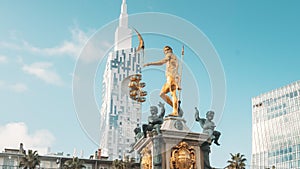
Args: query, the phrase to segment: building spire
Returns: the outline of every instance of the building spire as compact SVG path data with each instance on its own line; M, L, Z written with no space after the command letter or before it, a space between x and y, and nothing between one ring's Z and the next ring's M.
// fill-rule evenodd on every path
M119 19L119 26L122 27L122 26L124 27L128 27L128 20L127 7L126 0L123 0L122 3L121 9L121 13Z
M126 0L123 0L122 2L121 13L127 13L127 9Z
M131 36L131 29L128 28L128 20L127 7L126 0L122 0L121 11L119 19L119 25L117 29L116 28L115 37L115 50L128 49L132 48L131 47L131 37L128 36Z

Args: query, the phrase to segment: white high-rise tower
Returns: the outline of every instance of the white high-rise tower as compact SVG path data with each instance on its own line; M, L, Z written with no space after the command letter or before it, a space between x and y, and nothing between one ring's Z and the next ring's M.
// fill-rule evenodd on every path
M134 129L140 125L141 117L141 104L131 100L128 96L121 92L121 82L130 75L140 73L141 71L141 57L132 46L132 31L128 27L128 18L126 0L122 0L121 12L118 26L115 33L115 50L109 54L103 78L103 89L101 113L101 123L100 130L101 134L100 143L100 147L102 150L102 155L108 155L109 159L120 159L129 154L130 149L131 150L130 146L134 141Z

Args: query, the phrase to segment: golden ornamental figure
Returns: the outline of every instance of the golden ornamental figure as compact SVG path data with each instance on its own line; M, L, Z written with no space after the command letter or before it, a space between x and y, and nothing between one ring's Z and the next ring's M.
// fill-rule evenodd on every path
M196 163L196 153L195 149L191 147L185 142L180 142L178 145L172 148L170 162L170 169L195 169L197 168Z
M152 154L151 150L147 147L145 147L141 152L141 157L142 155L141 160L141 165L142 169L152 169L152 157L151 153Z
M178 73L179 64L178 59L174 53L173 55L173 49L169 46L165 46L164 49L165 58L159 61L153 62L148 63L144 64L144 67L152 65L161 65L166 64L166 82L163 86L160 93L160 97L167 103L171 106L173 107L173 112L169 115L172 116L178 116L178 100L176 92L177 90L181 90L181 88L179 84L180 82L180 76ZM172 99L167 95L170 92Z

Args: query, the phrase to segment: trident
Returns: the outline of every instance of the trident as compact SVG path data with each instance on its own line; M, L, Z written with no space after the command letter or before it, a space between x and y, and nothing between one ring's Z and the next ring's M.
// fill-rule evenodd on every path
M179 82L178 82L181 89L180 89L178 92L179 96L178 107L178 114L180 112L181 98L181 90L182 90L181 85L182 76L183 66L184 52L184 45L182 46L181 57L180 71L179 76ZM181 114L180 116L182 116Z

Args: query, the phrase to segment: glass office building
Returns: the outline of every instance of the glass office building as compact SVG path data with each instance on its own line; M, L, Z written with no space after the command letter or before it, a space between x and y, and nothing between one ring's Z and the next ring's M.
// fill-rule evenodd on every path
M252 160L251 165L253 169L259 169L272 168L272 166L282 169L300 168L300 109L300 81L297 81L288 85L271 91L252 98Z

